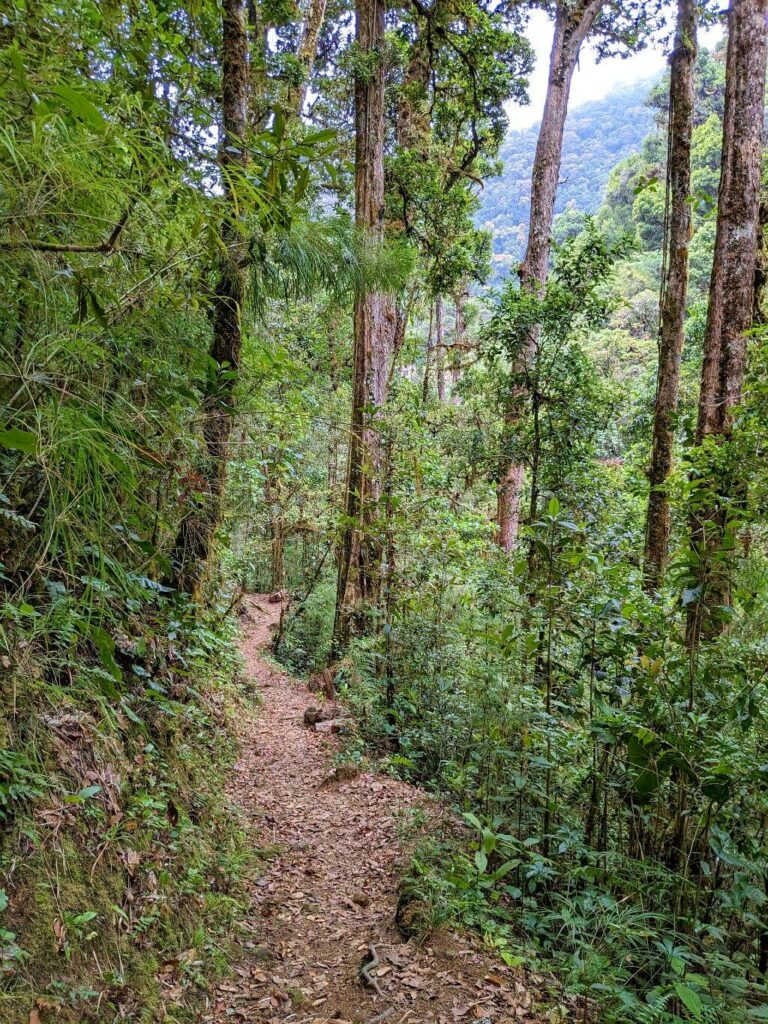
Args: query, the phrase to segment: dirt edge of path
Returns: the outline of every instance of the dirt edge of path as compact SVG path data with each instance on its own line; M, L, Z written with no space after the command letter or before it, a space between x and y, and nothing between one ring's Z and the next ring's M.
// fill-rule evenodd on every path
M319 701L305 686L264 657L282 608L264 595L252 595L245 601L241 642L246 674L261 696L262 705L240 722L240 754L226 792L254 833L254 845L271 854L262 873L249 884L250 908L240 940L240 955L229 978L219 985L204 1021L214 1024L236 1021L257 1024L400 1024L482 1022L486 1024L540 1024L556 1018L538 1008L542 978L506 967L473 937L443 930L422 942L404 941L395 926L399 874L407 854L397 823L414 808L424 808L434 821L436 806L423 792L387 776L366 773L342 780L333 777L330 761L336 748L336 737L304 727L304 712Z

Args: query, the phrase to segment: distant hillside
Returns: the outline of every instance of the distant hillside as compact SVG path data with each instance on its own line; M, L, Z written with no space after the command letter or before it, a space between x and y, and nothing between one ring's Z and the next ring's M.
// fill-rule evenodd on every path
M561 212L570 204L582 212L595 213L600 205L608 175L616 163L638 150L653 124L653 112L645 103L654 80L648 79L617 90L604 99L583 104L569 113L565 131L564 150L556 212ZM502 277L521 259L527 231L532 166L539 124L523 131L510 131L499 154L505 163L502 175L488 183L481 197L478 225L489 229L493 234L494 268Z

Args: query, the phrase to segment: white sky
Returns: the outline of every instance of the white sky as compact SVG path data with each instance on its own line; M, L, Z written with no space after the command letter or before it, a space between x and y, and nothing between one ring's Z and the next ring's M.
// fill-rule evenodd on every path
M571 109L591 100L603 98L618 86L661 74L666 64L667 56L663 39L658 46L651 46L627 59L613 58L595 64L595 51L588 45L583 48L579 65L574 75L569 104ZM522 107L512 103L507 106L511 130L527 128L540 119L544 103L552 38L552 22L543 11L534 10L531 14L526 34L534 47L537 59L529 86L530 105ZM699 33L699 43L711 49L723 33L722 27L716 27Z

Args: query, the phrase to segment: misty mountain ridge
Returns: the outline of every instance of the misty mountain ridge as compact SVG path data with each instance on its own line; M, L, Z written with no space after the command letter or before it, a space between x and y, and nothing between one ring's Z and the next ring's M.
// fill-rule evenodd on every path
M656 78L650 77L625 86L621 86L602 99L585 103L569 112L565 129L562 164L555 213L561 213L569 207L584 213L596 213L602 201L609 173L616 164L641 148L642 142L653 127L653 111L647 104L647 98ZM499 152L504 165L500 176L489 181L482 193L477 225L490 231L492 236L494 277L506 277L522 258L528 229L532 167L539 128L538 122L526 129L509 132Z

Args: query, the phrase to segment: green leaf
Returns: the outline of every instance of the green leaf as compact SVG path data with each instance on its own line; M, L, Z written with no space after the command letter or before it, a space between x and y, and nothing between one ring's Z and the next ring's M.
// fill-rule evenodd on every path
M61 83L53 89L53 93L58 97L71 112L97 130L104 131L106 124L104 117L92 101L81 92L65 84Z
M16 428L11 428L4 430L0 430L0 445L7 448L23 452L29 454L36 454L38 439L34 433Z
M94 317L99 325L105 328L109 326L105 310L93 292L91 291L89 294L90 303Z
M498 950L499 954L504 962L507 966L513 968L521 966L526 963L526 959L519 955L513 954L508 950L500 949L502 950Z
M697 992L692 988L681 982L677 982L674 987L677 994L681 1001L689 1012L696 1019L700 1019L703 1009L703 1005Z
M133 710L124 696L121 701L121 707L127 718L143 730L145 729L145 725L143 721Z
M116 681L122 681L122 673L120 668L115 659L114 654L116 647L114 640L102 627L90 626L88 630L88 635L97 647L102 661L105 667Z
M302 141L304 145L313 145L322 142L335 140L337 137L337 133L336 129L328 128L330 129L323 129L305 136Z
M519 859L515 859L503 863L493 874L494 881L499 881L511 871L515 869L521 863Z

